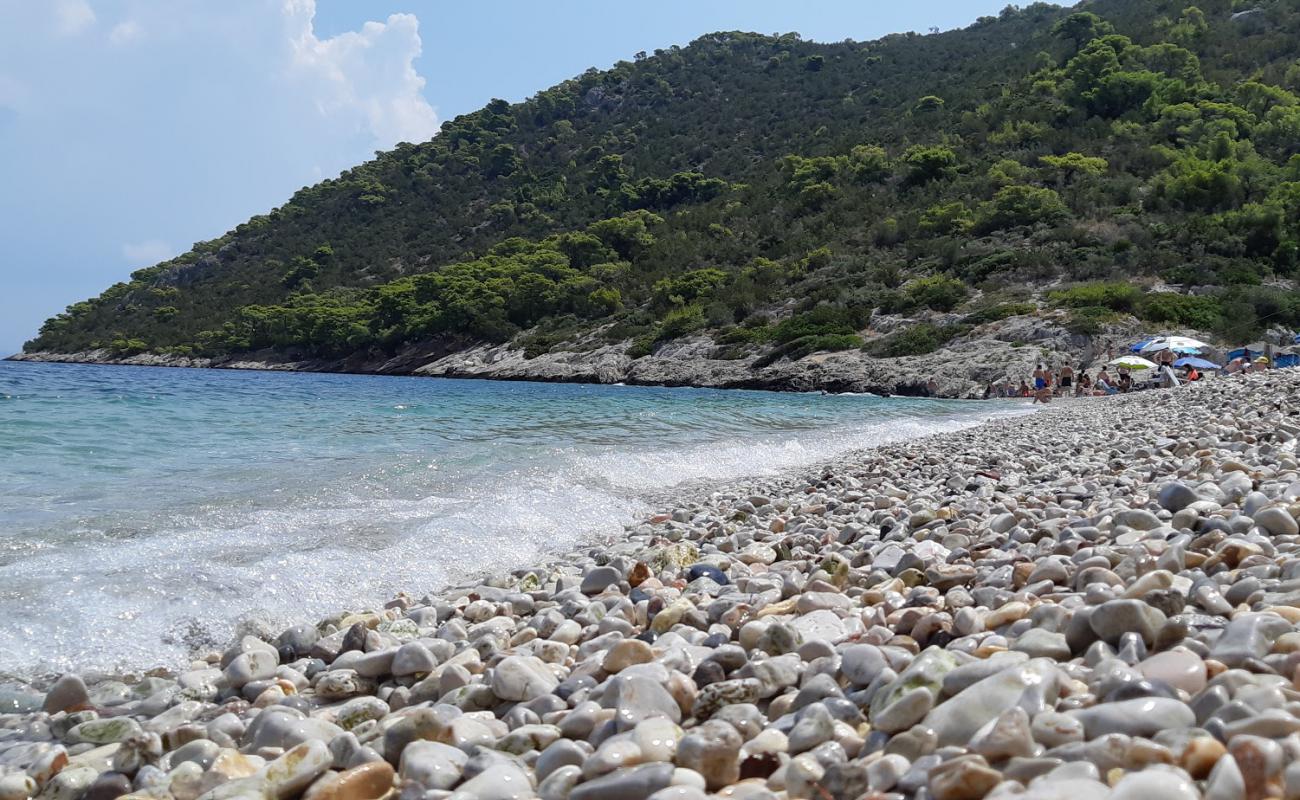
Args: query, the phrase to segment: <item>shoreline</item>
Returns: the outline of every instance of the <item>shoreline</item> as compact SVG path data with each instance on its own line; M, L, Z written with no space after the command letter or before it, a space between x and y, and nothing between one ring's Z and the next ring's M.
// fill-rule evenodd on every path
M740 494L778 491L779 486L798 483L810 475L886 446L937 441L946 436L1003 419L1012 420L1041 410L1020 398L993 398L1001 403L972 405L964 400L960 403L981 411L971 416L945 417L935 425L955 427L917 435L893 434L879 430L877 444L858 444L830 455L819 453L803 464L778 466L762 465L750 474L725 477L692 477L670 486L661 486L629 493L622 498L650 510L647 517L678 504L706 505L710 497L723 493ZM629 523L620 523L619 533L589 533L560 548L548 548L538 555L541 564L550 567L565 563L592 550L626 540L645 519L629 519ZM137 680L144 674L178 671L183 664L183 657L175 656L164 661L100 668L81 673L96 680ZM527 569L538 565L521 561L507 565L475 567L435 586L429 594L438 595L480 584L503 570ZM45 689L58 675L58 670L46 669L36 674L27 670L6 674L0 671L0 692L21 687ZM235 625L265 629L277 623L250 612L238 618ZM342 601L330 612L345 613L362 605L359 601ZM294 614L289 621L280 616L278 623L313 623L307 614ZM820 430L791 430L786 432L791 438L801 438L805 433L818 434ZM936 398L935 403L954 404L960 401ZM764 390L729 389L712 391L741 392ZM392 597L383 597L373 602L385 602ZM198 369L189 367L167 367L171 369ZM878 429L879 424L868 424L868 428ZM204 655L196 650L188 655ZM378 375L374 377L412 377Z
M690 339L672 343L655 354L633 359L626 354L627 342L586 351L553 351L532 357L510 344L494 345L435 342L413 345L393 354L359 354L339 359L322 359L269 350L229 357L207 358L149 354L120 357L103 350L68 353L16 353L3 360L20 362L59 363L395 375L560 383L580 383L797 392L867 393L886 396L981 399L985 385L1013 376L1025 377L1043 360L1079 360L1074 344L1060 337L1030 343L978 337L924 355L877 359L857 350L811 354L796 361L783 360L760 366L756 355L733 359L716 357L717 346L707 339Z
M1300 482L1300 370L1279 370L1179 388L1059 404L953 431L856 451L786 474L667 491L677 502L622 534L519 569L289 630L250 637L174 676L155 675L128 687L60 679L37 711L0 716L0 770L63 798L108 785L157 800L330 797L362 783L369 789L340 797L505 797L638 798L915 796L952 800L1024 789L1099 798L1228 796L1235 781L1277 794L1300 778L1300 692L1290 682L1300 663ZM1264 716L1218 713L1267 696Z

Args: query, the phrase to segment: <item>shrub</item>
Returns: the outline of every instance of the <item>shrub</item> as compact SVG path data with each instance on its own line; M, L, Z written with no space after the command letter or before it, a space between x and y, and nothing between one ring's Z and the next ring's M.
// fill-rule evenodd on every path
M1014 316L1031 314L1037 311L1037 306L1033 303L1002 303L989 306L975 311L965 316L962 320L963 324L976 325L999 321Z
M112 340L109 347L115 356L129 356L145 352L149 349L147 343L139 339L120 337Z
M706 323L705 315L700 307L695 305L690 305L669 312L660 324L658 331L658 340L674 339L705 327Z
M944 276L932 276L914 281L907 288L907 294L915 304L940 311L950 311L964 300L968 292L966 286L960 281Z
M1136 313L1141 319L1157 322L1164 322L1206 330L1216 329L1222 320L1222 305L1220 299L1215 297L1182 295L1168 292L1158 292L1144 296L1136 309Z
M896 357L926 354L935 351L956 336L970 329L966 326L960 325L937 326L927 323L921 323L882 338L873 343L870 349L873 355L881 357Z
M826 305L822 305L811 310L788 318L772 328L771 337L779 342L786 343L809 336L842 335L852 335L866 326L870 318L870 311L866 309Z
M1068 289L1049 292L1048 299L1056 305L1076 308L1091 307L1104 307L1115 311L1130 312L1142 297L1142 292L1138 287L1125 283L1114 283L1098 282L1075 286Z
M761 368L776 362L783 358L797 360L815 352L824 351L842 351L863 347L863 341L859 336L850 334L824 334L802 337L778 346L754 362L754 367Z
M1068 209L1057 193L1053 189L1022 185L1012 185L1001 188L991 201L982 205L978 228L986 232L1021 226L1029 226L1041 223L1051 224L1064 219L1068 214Z
M1105 324L1115 321L1119 317L1114 310L1101 306L1085 306L1072 309L1066 321L1066 328L1072 333L1091 336L1101 333Z

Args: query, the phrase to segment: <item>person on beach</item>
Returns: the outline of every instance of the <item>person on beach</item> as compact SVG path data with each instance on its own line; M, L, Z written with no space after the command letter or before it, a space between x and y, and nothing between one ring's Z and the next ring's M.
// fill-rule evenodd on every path
M1036 392L1035 392L1033 400L1030 404L1035 404L1040 403L1045 404L1050 403L1053 396L1052 390L1045 385Z
M1128 393L1132 391L1133 387L1133 383L1130 374L1126 371L1121 371L1118 380L1118 387L1121 393Z
M926 385L927 396L933 398L939 396L939 386L935 380L931 378Z
M1092 381L1088 373L1081 369L1077 387L1075 393L1076 397L1088 395L1092 395Z
M1058 394L1062 395L1066 395L1072 387L1074 376L1074 371L1067 362L1061 366L1059 373Z
M1033 373L1033 387L1035 391L1043 389L1047 386L1047 373L1042 364L1039 364Z

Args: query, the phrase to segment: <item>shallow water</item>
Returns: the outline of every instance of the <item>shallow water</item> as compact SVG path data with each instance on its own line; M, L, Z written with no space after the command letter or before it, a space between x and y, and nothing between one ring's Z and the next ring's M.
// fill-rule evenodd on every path
M962 427L1023 407L951 401L724 391L0 362L0 680L63 670L121 670L179 662L196 648L220 646L244 617L278 625L313 620L346 607L386 601L399 589L419 595L484 568L526 566L535 556L613 532L651 510L645 498L687 481L719 481L774 473L823 460L848 450Z

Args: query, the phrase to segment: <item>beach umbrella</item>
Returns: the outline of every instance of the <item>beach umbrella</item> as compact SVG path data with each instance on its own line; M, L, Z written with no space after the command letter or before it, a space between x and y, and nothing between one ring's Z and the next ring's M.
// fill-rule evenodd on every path
M1131 346L1130 351L1134 353L1139 353L1142 349L1155 340L1153 339L1144 339Z
M1189 366L1198 369L1206 370L1213 369L1219 369L1220 365L1202 358L1194 357L1184 357L1173 362L1173 367L1185 367Z
M1210 346L1206 343L1188 337L1176 336L1156 338L1147 344L1138 352L1143 353L1153 353L1168 349L1177 352L1197 352Z
M1136 356L1121 356L1108 362L1110 366L1123 367L1132 370L1138 370L1153 369L1158 366L1149 360Z

